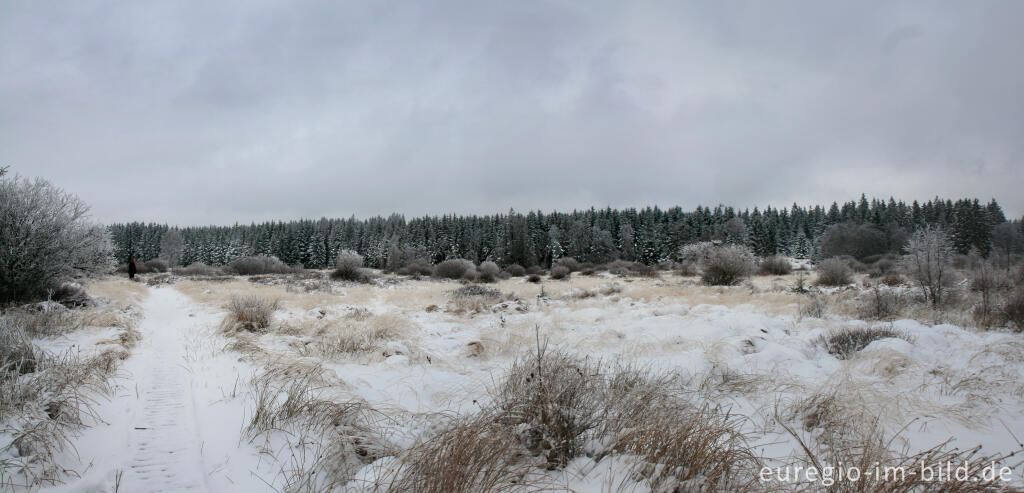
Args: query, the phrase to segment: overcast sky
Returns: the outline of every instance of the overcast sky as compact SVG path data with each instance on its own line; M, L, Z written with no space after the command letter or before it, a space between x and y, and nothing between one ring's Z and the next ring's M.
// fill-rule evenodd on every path
M1024 1L892 1L516 2L358 2L170 1L166 2L0 1L0 162L19 174L44 177L87 200L99 221L145 220L185 225L351 215L473 213L600 207L730 205L741 207L827 203L869 196L925 200L935 196L997 198L1011 216L1024 214Z

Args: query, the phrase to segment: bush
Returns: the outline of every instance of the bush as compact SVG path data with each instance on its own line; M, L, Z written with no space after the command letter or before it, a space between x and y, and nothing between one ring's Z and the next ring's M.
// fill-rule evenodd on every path
M553 279L563 279L569 276L571 272L569 268L564 265L555 265L550 272L550 277Z
M944 295L951 281L950 265L953 257L953 248L947 235L941 230L928 227L915 233L908 244L907 253L903 259L904 268L919 286L925 299L935 306L940 305L944 299Z
M87 204L42 179L31 180L17 176L10 179L0 177L0 253L0 302L46 298L47 291L76 276L109 273L113 267L109 234L104 226L89 222Z
M356 282L369 282L369 277L362 267L364 260L362 256L351 250L344 250L339 253L336 259L334 272L333 270L330 276L334 279Z
M511 264L506 268L506 272L513 277L520 277L526 274L526 269L522 266L518 264Z
M905 304L904 300L899 291L879 288L879 286L875 286L872 290L872 294L863 302L860 308L860 316L865 319L882 320L889 320L898 316L902 308Z
M433 274L433 267L428 262L420 260L413 260L406 265L400 268L395 272L400 275L421 276L429 276Z
M227 267L228 270L240 275L282 274L294 273L300 270L296 268L289 266L273 256L248 256L233 260Z
M553 266L562 266L566 268L570 272L576 272L581 270L581 264L575 258L569 257L563 257L556 260Z
M490 261L486 261L481 263L478 269L477 268L479 275L477 279L479 282L490 283L498 280L501 274L501 270L496 263Z
M57 302L69 308L75 308L88 306L93 304L93 301L83 289L75 284L66 283L49 293L49 299Z
M433 276L445 279L463 279L467 274L471 274L476 271L473 263L465 259L449 259L437 264L434 268Z
M538 274L531 274L527 277L527 281L531 283L539 283L542 281L542 277Z
M172 269L172 272L177 275L188 276L212 276L221 275L222 273L221 269L204 264L200 262L196 262L185 267Z
M708 252L707 258L704 262L702 276L702 282L709 285L729 286L738 284L753 272L754 265L753 256L748 248L731 245L722 247L717 247Z
M846 262L837 258L830 258L823 261L819 264L817 269L818 273L816 284L824 286L844 286L852 283L852 273Z
M847 359L876 340L891 338L896 338L909 341L909 337L903 333L891 328L873 327L871 328L853 328L834 330L818 338L818 343L823 344L828 353L833 355L840 359Z
M1006 319L1010 322L1014 324L1015 328L1018 332L1024 331L1024 289L1018 288L1006 301L1003 307L1003 311Z
M611 273L622 276L635 275L645 277L653 277L657 275L657 268L640 263L622 260L615 260L604 267Z
M694 262L688 261L685 261L676 263L676 270L677 274L684 277L689 277L696 276L700 273L697 266Z
M241 329L251 331L263 330L269 327L274 312L279 309L279 301L256 296L233 296L228 306L229 314L228 323L224 328L236 330Z
M760 273L766 275L786 275L792 272L792 266L789 261L780 257L774 256L763 259L760 265L759 270Z
M136 273L139 274L162 273L168 271L168 265L166 261L159 259L151 259L151 260L136 263ZM128 272L128 263L118 265L117 272Z

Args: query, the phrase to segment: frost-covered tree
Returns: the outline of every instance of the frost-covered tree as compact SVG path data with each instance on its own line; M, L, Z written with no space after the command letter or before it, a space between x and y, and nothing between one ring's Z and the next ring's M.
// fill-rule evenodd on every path
M934 306L941 304L944 298L945 291L951 280L951 273L949 268L954 251L948 236L941 229L929 227L916 232L911 238L907 245L907 253L904 257L903 262L905 268L915 282L919 285L926 300Z
M109 234L105 227L89 221L88 206L78 198L40 178L32 179L15 176L0 179L0 302L38 298L47 296L47 291L76 276L106 272L113 267Z

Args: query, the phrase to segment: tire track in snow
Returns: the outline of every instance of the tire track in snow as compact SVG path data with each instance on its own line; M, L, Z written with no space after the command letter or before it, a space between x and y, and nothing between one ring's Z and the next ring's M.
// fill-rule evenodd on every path
M198 329L188 315L189 300L171 288L154 288L143 305L144 319L138 328L142 334L142 341L135 355L146 367L137 377L140 402L132 422L129 441L132 451L131 461L126 465L123 491L144 492L208 491L202 456L202 443L198 430L194 403L191 392L194 377L184 365L186 336Z

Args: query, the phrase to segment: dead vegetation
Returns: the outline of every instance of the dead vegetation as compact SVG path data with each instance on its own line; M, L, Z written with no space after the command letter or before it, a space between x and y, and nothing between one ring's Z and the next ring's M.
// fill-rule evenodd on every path
M228 306L228 312L222 325L223 330L227 332L240 330L255 332L266 330L270 325L273 319L273 313L280 308L279 300L266 298L258 296L233 296Z
M833 355L840 359L847 359L863 349L876 340L891 338L909 341L909 337L901 331L888 327L852 327L854 328L835 329L817 339L816 344L822 345L828 353Z
M6 451L0 460L0 488L29 488L59 484L68 472L56 462L57 454L71 446L71 438L77 430L102 420L95 412L97 399L112 392L111 381L120 360L125 358L138 339L133 321L128 315L105 308L86 308L72 311L54 303L37 305L11 310L0 318L0 403L0 445ZM122 329L114 343L83 352L76 348L56 354L40 350L31 339L67 334L86 327L117 327Z

